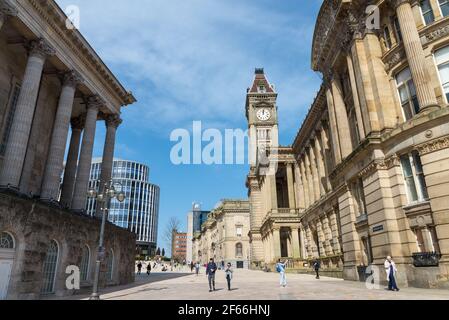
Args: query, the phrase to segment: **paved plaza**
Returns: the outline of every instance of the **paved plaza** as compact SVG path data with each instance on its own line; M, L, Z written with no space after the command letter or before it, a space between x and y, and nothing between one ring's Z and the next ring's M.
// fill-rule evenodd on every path
M288 287L280 288L278 273L266 273L259 271L236 270L233 283L234 290L230 291L226 290L226 282L224 272L218 271L216 277L217 281L216 292L209 293L207 278L203 272L198 276L187 273L154 273L149 276L145 275L136 276L136 282L133 286L110 288L102 293L102 299L107 300L396 300L449 300L449 290L444 290L409 288L404 288L399 292L391 292L382 287L378 290L370 290L366 288L364 283L345 281L338 279L324 277L320 280L316 280L312 275L288 274ZM84 299L88 296L78 296L71 299Z

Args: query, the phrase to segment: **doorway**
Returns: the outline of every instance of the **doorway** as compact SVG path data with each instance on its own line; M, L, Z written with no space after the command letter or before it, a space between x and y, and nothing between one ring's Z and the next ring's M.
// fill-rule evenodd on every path
M15 249L15 242L13 237L10 233L2 232L0 234L0 300L6 300L8 295L8 290L10 282L13 265L14 261Z

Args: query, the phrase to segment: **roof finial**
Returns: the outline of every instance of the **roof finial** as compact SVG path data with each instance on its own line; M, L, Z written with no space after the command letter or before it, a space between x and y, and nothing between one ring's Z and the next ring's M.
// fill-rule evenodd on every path
M255 71L256 76L258 74L264 74L264 68L256 68Z

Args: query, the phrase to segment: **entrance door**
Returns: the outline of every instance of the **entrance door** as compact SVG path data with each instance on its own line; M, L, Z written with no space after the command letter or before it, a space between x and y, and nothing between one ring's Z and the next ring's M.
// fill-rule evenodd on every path
M13 264L13 260L0 260L0 300L5 300L7 297L8 289L11 276L11 272Z

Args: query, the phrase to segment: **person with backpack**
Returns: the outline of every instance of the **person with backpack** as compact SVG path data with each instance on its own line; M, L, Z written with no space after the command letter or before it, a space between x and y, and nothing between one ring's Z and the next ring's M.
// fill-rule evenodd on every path
M282 263L281 260L282 259L279 259L277 264L276 265L276 270L280 275L280 285L285 288L287 285L287 281L285 272L286 270L286 266L288 262L288 260Z
M227 267L225 270L226 278L228 286L228 291L231 291L231 283L233 276L232 264L228 262Z
M151 265L151 261L149 264L148 262L147 269L147 275L149 276L151 272L152 268Z

